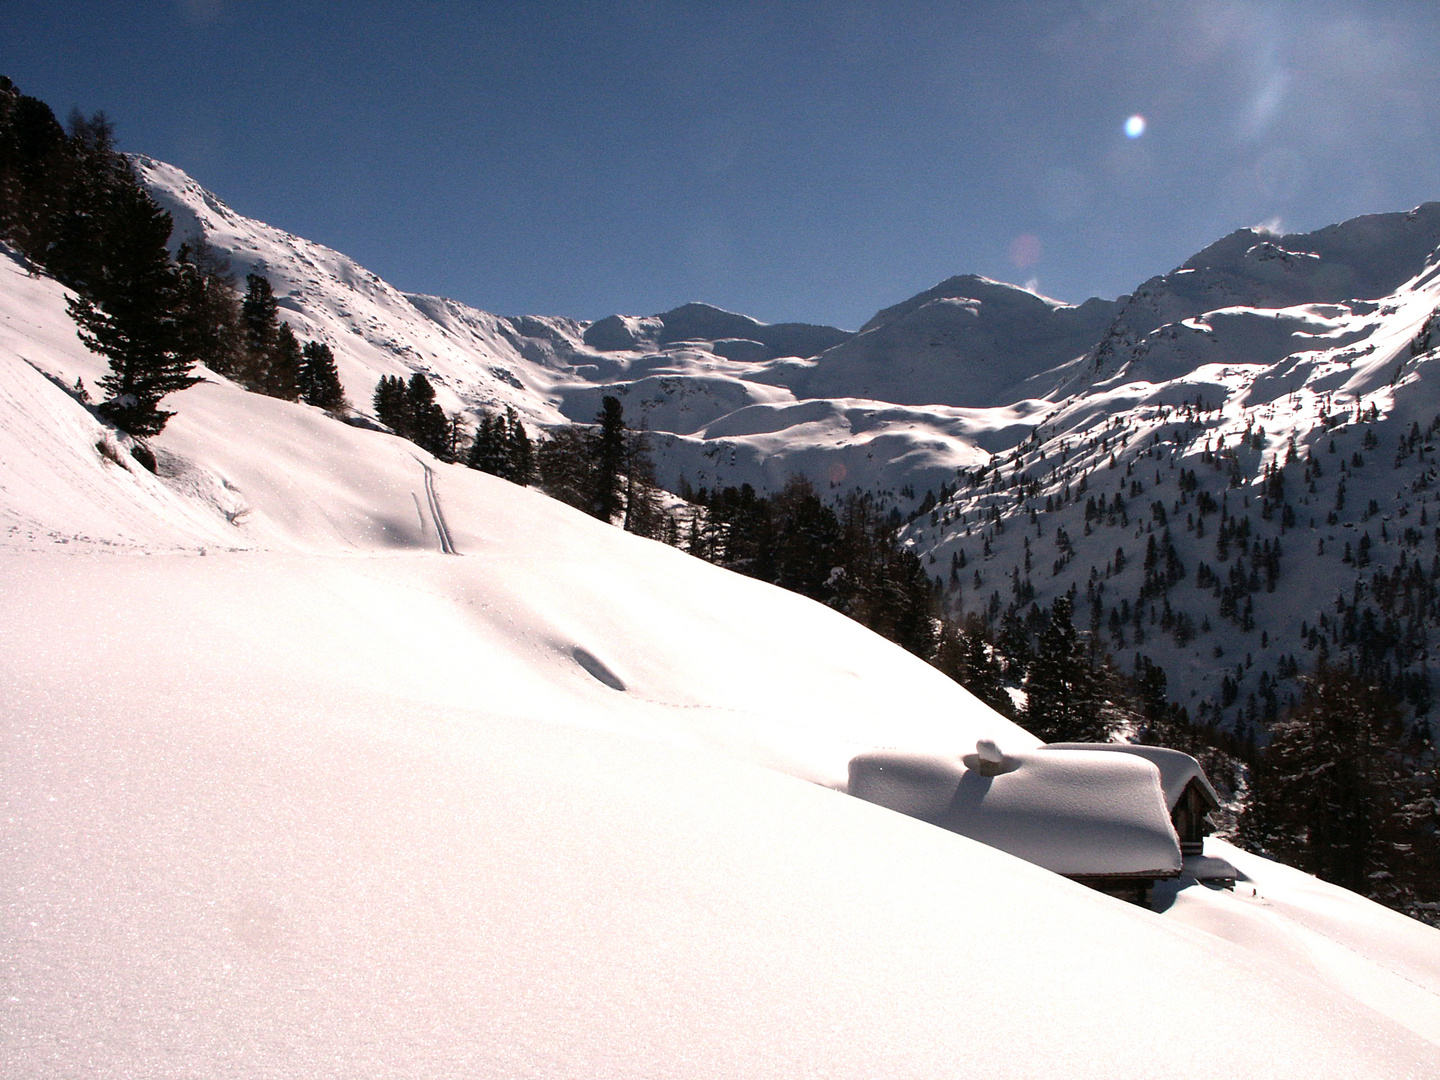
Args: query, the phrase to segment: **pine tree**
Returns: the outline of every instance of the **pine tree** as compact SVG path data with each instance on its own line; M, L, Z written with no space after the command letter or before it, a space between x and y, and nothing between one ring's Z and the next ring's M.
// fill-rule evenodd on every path
M241 323L244 339L244 363L238 374L238 381L249 389L262 393L269 382L269 369L279 336L278 306L270 283L262 274L251 273L246 276L247 289L241 306Z
M0 237L10 242L33 266L45 267L58 237L68 198L70 167L70 147L64 131L47 104L21 93L8 78L0 77Z
M180 327L186 353L218 374L232 376L241 369L245 357L240 326L240 307L228 260L219 254L202 238L182 244L177 256L181 302Z
M45 258L46 269L55 277L80 293L93 293L103 286L107 265L113 256L108 241L127 213L127 204L140 187L127 160L114 149L113 124L100 112L87 119L77 111L71 113L64 165L57 179L63 193L52 246Z
M627 436L625 467L624 466L625 490L624 530L650 538L661 538L669 521L660 499L660 489L656 480L655 469L644 433L630 432Z
M1072 623L1072 604L1068 595L1061 594L1052 605L1048 622L1040 635L1025 685L1027 700L1023 721L1026 728L1047 742L1068 741L1104 742L1110 733L1084 643Z
M555 429L538 447L536 456L541 485L547 494L571 506L589 513L593 513L594 495L592 441L590 434L580 427L568 426Z
M947 624L941 630L931 664L961 685L979 700L1012 720L1015 715L1014 704L1004 685L1001 667L986 639L983 620L972 612L963 628Z
M166 248L172 221L136 184L117 191L107 232L107 260L86 294L66 302L86 347L109 358L110 371L99 383L108 396L98 407L101 414L127 433L142 438L159 433L173 413L158 408L164 396L194 384L192 359L181 351L182 341L177 314L180 307L179 278Z
M522 422L512 408L506 407L507 430L505 436L509 460L509 471L506 478L522 486L528 486L535 482L536 468L534 448Z
M434 390L427 377L422 372L414 372L405 388L405 411L409 429L407 437L435 456L443 460L448 460L448 420L443 409L436 401Z
M476 432L468 453L467 466L497 476L504 476L508 469L508 454L506 446L506 434L503 419L487 410L482 410L476 422Z
M299 383L303 359L301 345L288 322L280 324L261 390L269 396L291 401L300 400Z
M333 352L327 344L317 341L307 341L303 348L298 382L301 399L307 403L332 412L345 412L348 408Z
M398 376L381 376L373 396L373 407L376 419L389 428L396 434L408 438L411 431L408 414L405 381Z
M862 598L864 583L859 572L859 561L853 558L844 567L840 550L845 536L836 513L822 501L808 478L793 474L771 499L774 574L772 583L822 602L830 603L863 623ZM841 575L834 574L837 567L841 568Z
M595 468L593 498L591 513L602 521L612 521L623 511L623 473L626 456L626 430L622 406L617 398L607 395L602 398L602 408L596 419L598 430L595 439L593 454Z
M1427 750L1423 740L1412 741L1401 721L1402 699L1348 664L1332 665L1323 661L1307 681L1300 704L1276 725L1251 774L1251 800L1240 826L1245 843L1320 877L1396 907L1428 890L1427 899L1436 899L1433 791L1426 790L1422 763Z

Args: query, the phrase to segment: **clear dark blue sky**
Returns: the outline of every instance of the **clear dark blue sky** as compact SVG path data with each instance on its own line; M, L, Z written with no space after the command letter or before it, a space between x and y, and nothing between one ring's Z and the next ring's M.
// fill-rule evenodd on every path
M1432 0L1336 3L1329 0L1070 0L1066 2L736 2L693 0L325 3L212 0L5 1L0 28L0 72L65 116L73 106L111 116L122 147L176 163L240 211L344 251L402 289L448 295L492 311L599 317L615 311L646 314L698 299L769 320L822 321L853 329L873 313L953 274L972 272L1024 284L1070 302L1125 292L1234 228L1272 220L1294 230L1440 198L1440 5ZM1126 119L1144 116L1144 134L1128 137Z

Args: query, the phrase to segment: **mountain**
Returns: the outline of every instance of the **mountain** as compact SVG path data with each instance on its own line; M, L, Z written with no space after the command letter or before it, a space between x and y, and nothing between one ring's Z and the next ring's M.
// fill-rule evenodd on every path
M951 586L951 604L1000 616L1012 606L1021 614L1066 592L1077 597L1076 615L1129 671L1150 659L1168 673L1171 695L1199 721L1253 732L1298 698L1295 676L1312 669L1319 655L1356 656L1423 716L1430 709L1431 640L1440 628L1433 594L1435 438L1440 422L1440 333L1440 203L1405 214L1379 215L1306 235L1272 238L1253 232L1232 235L1135 293L1024 442L968 476L957 493L907 528L907 539Z
M882 310L862 327L858 335L827 350L793 387L805 397L871 397L908 405L1008 406L1027 398L1045 397L1059 379L1044 376L1085 353L1114 319L1117 304L1095 298L1075 308L1013 286L969 275L954 277L898 305Z
M848 758L878 747L954 756L984 737L1021 750L1037 742L918 660L824 607L610 527L529 490L437 459L396 436L347 425L311 406L258 396L212 374L176 396L149 473L79 399L106 367L78 341L61 286L4 257L0 265L0 721L6 813L0 817L0 920L7 961L0 1011L0 1071L12 1076L762 1076L927 1077L958 1068L975 1077L1210 1075L1218 1052L1264 1077L1411 1077L1440 1071L1440 932L1272 862L1221 847L1246 876L1235 893L1180 888L1163 913L1128 906L969 840L839 793ZM386 345L358 334L348 373L388 361ZM402 299L360 278L377 311L405 312ZM440 360L452 329L429 330Z
M1321 646L1353 653L1361 619L1382 627L1383 648L1366 653L1423 713L1435 677L1427 642L1440 628L1427 588L1394 586L1394 575L1430 574L1432 447L1440 401L1429 366L1440 343L1440 202L1288 236L1240 229L1122 297L1070 306L976 276L957 276L876 314L856 333L799 324L770 325L699 303L650 316L612 316L589 324L556 317L498 317L446 299L399 293L342 255L240 216L173 167L138 158L142 178L176 220L176 241L202 233L242 272L258 267L273 278L285 315L302 335L331 342L351 401L363 410L381 375L427 371L448 411L509 405L539 428L594 419L606 394L619 398L633 427L648 429L661 483L671 489L746 483L773 492L797 471L836 496L856 487L882 493L903 508L954 490L907 528L906 540L946 591L949 611L983 611L995 632L1009 608L1021 614L1072 591L1078 615L1128 671L1150 660L1166 670L1171 696L1201 722L1248 731L1264 725L1298 696L1296 676L1311 668ZM1171 567L1163 589L1146 564L1152 541Z
M424 371L447 412L512 406L529 422L544 429L572 421L590 422L606 393L621 399L632 425L655 433L659 479L669 487L750 483L762 490L778 488L791 472L804 472L821 487L857 486L878 490L936 487L1022 437L1034 407L1026 402L998 412L949 407L897 409L893 400L852 395L811 403L789 387L826 351L853 338L837 328L800 324L769 324L699 303L651 316L612 316L590 324L553 316L497 316L448 299L400 292L338 252L240 215L175 167L139 155L133 159L147 190L175 219L173 246L202 237L228 258L237 277L256 270L270 278L284 318L301 337L331 345L350 403L365 412L380 377Z

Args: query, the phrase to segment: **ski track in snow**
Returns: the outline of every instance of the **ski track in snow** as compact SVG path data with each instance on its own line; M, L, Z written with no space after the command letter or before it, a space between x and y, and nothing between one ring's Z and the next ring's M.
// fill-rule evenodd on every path
M439 541L441 553L454 555L459 554L454 545L443 513L435 485L434 471L431 466L416 457L424 472L424 484L428 508Z

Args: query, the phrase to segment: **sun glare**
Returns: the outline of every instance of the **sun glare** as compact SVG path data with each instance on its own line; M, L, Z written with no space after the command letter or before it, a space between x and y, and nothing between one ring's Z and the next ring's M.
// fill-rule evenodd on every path
M1134 114L1127 119L1124 125L1124 130L1127 137L1131 139L1136 139L1143 135L1146 129L1146 120L1141 114Z

